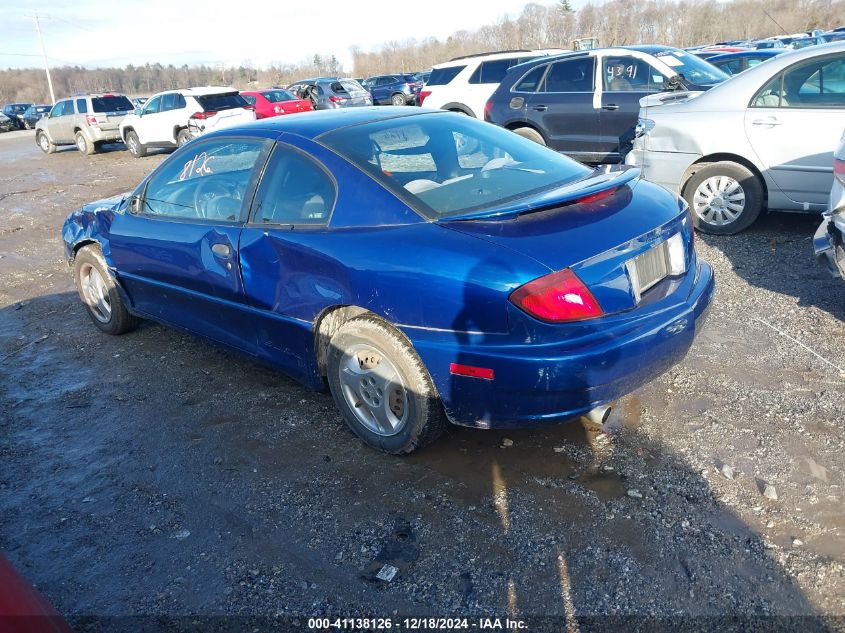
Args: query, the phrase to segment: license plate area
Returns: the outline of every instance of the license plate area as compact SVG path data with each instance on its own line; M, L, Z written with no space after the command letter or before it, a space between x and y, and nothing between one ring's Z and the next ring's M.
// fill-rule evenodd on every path
M667 277L673 269L668 244L665 240L625 263L635 299L639 304L642 294Z

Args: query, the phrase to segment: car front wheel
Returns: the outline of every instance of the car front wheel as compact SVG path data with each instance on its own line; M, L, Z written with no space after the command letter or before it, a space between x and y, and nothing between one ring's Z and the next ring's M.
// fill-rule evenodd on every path
M140 158L145 156L147 152L146 147L142 144L140 142L136 133L130 130L126 135L125 143L131 155L137 158Z
M394 106L404 106L406 102L404 95L400 94L394 94L391 98L391 104Z
M52 143L44 132L37 132L37 142L39 147L44 153L49 154L56 152L56 147L54 143Z
M186 129L181 129L178 133L176 138L177 146L180 147L184 145L192 139L190 132Z
M446 420L443 408L427 370L407 339L390 326L374 316L362 316L346 322L331 339L327 360L328 382L333 397L347 424L358 437L371 446L391 454L408 454L436 439L445 430Z
M757 176L746 167L733 162L724 161L710 164L695 172L683 188L683 194L692 211L695 226L702 232L714 234L728 235L737 233L749 227L758 217L762 209L764 196L762 184Z
M119 335L134 329L138 323L138 319L129 313L111 276L98 246L90 245L80 248L74 260L74 280L81 299L92 321L97 328L108 334Z

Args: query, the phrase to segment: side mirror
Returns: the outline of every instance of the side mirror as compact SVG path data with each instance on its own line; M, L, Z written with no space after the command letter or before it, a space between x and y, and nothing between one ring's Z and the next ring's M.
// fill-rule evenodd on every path
M134 114L139 117L142 116L142 110L140 107L136 107L134 110Z
M141 197L138 195L134 195L130 200L129 205L129 209L130 213L135 214L139 214L141 210Z
M663 82L663 91L669 91L680 90L684 89L683 76L678 74L671 77Z

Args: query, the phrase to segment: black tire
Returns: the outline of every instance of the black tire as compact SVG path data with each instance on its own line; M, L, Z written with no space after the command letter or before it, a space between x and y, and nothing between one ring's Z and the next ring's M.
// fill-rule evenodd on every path
M138 158L146 156L147 152L147 148L140 142L136 133L134 130L130 130L126 135L125 142L128 150L133 157Z
M687 180L682 189L684 198L690 206L695 227L706 234L731 235L746 229L756 221L762 211L764 198L764 189L759 177L747 168L739 164L727 161L723 161L707 165L696 172ZM722 187L722 182L727 189L723 192L717 191ZM712 192L711 202L706 201ZM732 189L734 184L738 185L738 189Z
M79 131L75 135L75 143L78 150L81 154L89 156L96 152L96 145L88 140L85 136L83 132Z
M181 147L192 139L190 132L186 128L182 128L177 134L176 139L177 147Z
M404 95L400 93L397 93L392 95L390 99L391 105L396 106L402 106L406 105L406 99Z
M426 368L407 339L392 327L374 316L365 315L348 321L330 339L327 361L328 383L335 402L350 429L368 445L393 455L404 455L430 443L444 432L447 422L442 405ZM391 383L396 389L384 394L376 388L373 392L366 392L367 387L361 378L359 391L354 391L348 384L341 383L341 374L347 363L361 363L361 357L356 355L356 348L374 363L371 368L380 366L395 370L401 384ZM373 397L381 397L385 407L395 411L393 404L401 405L402 417L397 430L391 435L374 432L357 416L370 414L369 405L361 407L364 397L364 392ZM358 407L347 398L359 398ZM355 376L373 376L379 372L374 372ZM381 365L386 360L388 365Z
M90 245L81 248L77 253L74 260L74 281L81 299L89 316L96 327L107 334L118 335L131 331L138 325L140 319L130 314L124 303L98 246ZM93 276L93 270L104 283L106 290L103 294L104 302L107 302L109 310L107 312L101 308L99 303L91 298L93 293L86 283L94 283L89 276Z
M40 131L36 133L36 141L40 149L46 154L53 154L56 150L56 145L50 141L48 136L44 132Z
M33 127L29 122L25 120L24 123L24 127L26 130L30 130L34 128Z
M518 128L514 129L514 133L534 142L544 146L546 145L545 141L542 135L538 132L532 128L523 126Z

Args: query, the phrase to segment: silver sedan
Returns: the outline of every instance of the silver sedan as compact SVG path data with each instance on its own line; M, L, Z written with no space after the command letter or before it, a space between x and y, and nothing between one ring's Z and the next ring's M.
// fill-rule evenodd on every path
M752 225L764 208L817 213L825 211L833 177L833 151L836 146L836 131L845 128L845 42L837 42L781 54L703 93L662 93L642 98L635 140L625 163L641 166L644 177L684 196L693 211L697 229L718 234L734 234Z

